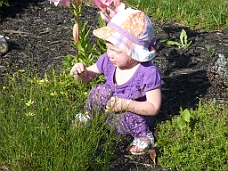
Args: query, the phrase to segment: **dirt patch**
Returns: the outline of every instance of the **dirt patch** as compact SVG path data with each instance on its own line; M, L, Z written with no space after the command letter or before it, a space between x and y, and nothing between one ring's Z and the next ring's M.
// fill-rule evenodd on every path
M160 70L163 78L163 85L162 90L163 100L161 110L158 116L158 121L170 119L179 112L180 106L184 108L189 107L196 108L200 98L206 101L215 98L219 104L226 104L228 95L228 64L227 60L228 54L227 50L228 44L228 30L209 32L201 30L192 30L179 24L175 23L171 20L166 21L153 21L155 29L155 37L157 40L157 56L153 61ZM8 72L17 69L26 69L29 67L35 68L36 72L43 73L50 68L61 68L63 59L68 54L76 55L76 51L72 45L72 33L71 29L73 25L71 18L71 14L63 7L56 7L45 0L18 0L17 2L9 1L10 6L1 9L1 25L0 34L5 36L9 45L9 52L0 57L0 81L3 82L3 75ZM127 149L127 145L132 141L131 137L124 137L117 150L119 157L113 164L113 168L117 170L150 170L152 162L148 154L138 157L129 156ZM170 40L179 42L180 31L184 28L192 44L188 49L179 48L174 46L169 46L159 41L162 40ZM92 30L96 28L97 22L97 10L91 7L85 6L81 18L82 21L88 21L88 27ZM90 35L90 40L94 41L96 38Z

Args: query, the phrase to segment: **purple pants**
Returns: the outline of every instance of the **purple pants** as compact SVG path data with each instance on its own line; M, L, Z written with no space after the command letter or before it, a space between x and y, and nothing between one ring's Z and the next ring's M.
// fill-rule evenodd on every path
M132 112L117 113L109 112L107 114L106 112L107 118L107 122L112 125L113 125L117 133L125 135L131 135L136 138L148 136L152 133L151 132L149 128L153 123L155 118L154 116L144 116L136 114ZM91 116L93 111L104 111L106 105L109 99L112 97L113 93L111 89L108 85L104 84L99 84L91 90L88 96L88 98L87 103L85 107L88 112L89 112Z

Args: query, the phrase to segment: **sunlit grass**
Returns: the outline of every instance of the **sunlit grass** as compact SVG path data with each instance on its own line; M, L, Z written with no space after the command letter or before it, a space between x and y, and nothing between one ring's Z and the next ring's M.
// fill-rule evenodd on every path
M171 121L167 121L163 123L157 124L158 133L157 140L158 138L157 146L161 153L161 155L158 160L160 165L164 168L170 168L174 170L188 171L189 170L206 170L210 171L215 170L227 170L228 166L227 164L228 158L227 152L228 150L228 114L228 109L224 107L215 104L215 101L204 104L204 105L200 102L197 110L187 109L180 111L181 116L174 117ZM186 114L190 115L190 120L187 122L183 119L184 113L186 119Z
M143 0L133 0L131 1L127 0L126 3L133 7L136 7L146 12L150 16L154 19L172 19L178 22L194 28L203 28L209 30L218 30L228 28L228 0L216 0L218 1L210 0L149 0L151 1Z
M103 170L107 169L111 159L113 159L114 155L115 144L113 140L117 140L117 136L110 127L106 125L103 114L99 113L89 126L75 128L71 126L71 122L77 112L84 112L83 105L87 97L88 85L80 86L73 81L67 74L63 73L57 76L54 71L50 74L46 75L42 78L35 77L29 78L24 71L23 74L19 71L12 76L8 75L7 81L1 86L0 105L0 118L1 122L0 129L1 142L0 151L0 165L9 167L14 170L51 170L55 171L60 170Z

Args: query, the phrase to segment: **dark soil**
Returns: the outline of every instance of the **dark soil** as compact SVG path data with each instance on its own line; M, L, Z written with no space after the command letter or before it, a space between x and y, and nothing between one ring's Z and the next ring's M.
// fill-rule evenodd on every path
M163 77L163 89L162 87L163 100L161 110L158 116L158 122L170 119L179 112L180 106L187 109L187 107L196 108L199 100L207 101L215 98L219 104L227 104L228 90L228 65L227 61L228 53L228 30L208 32L201 30L194 30L169 20L164 21L153 21L155 29L155 37L157 40L156 51L157 49L157 57L153 60L160 70ZM72 33L71 29L73 25L72 16L65 8L57 6L57 7L45 0L18 0L15 2L9 1L10 6L1 8L0 28L0 34L5 36L9 45L9 51L0 58L0 81L3 82L3 77L6 72L22 69L27 69L30 65L38 73L43 73L51 68L59 69L62 65L62 61L67 54L71 54L76 55L76 52L72 45ZM110 170L121 170L125 171L132 170L151 170L153 163L148 154L138 157L129 155L127 151L127 147L131 140L131 137L124 137L117 150L118 158L113 164ZM189 38L192 43L188 49L179 48L175 46L169 46L159 41L164 39L167 40L179 41L179 36L182 29L185 29ZM97 9L85 5L81 19L83 22L88 21L88 27L92 30L96 28L97 22ZM96 38L90 35L90 41L94 41Z

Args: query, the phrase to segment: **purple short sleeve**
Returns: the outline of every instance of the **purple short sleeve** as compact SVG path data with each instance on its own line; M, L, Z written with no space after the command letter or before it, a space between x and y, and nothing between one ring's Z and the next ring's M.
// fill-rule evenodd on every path
M154 66L149 68L148 69L143 78L144 79L143 82L145 86L144 89L145 92L161 87L161 75L158 69Z
M115 70L115 66L111 63L107 54L108 53L103 53L105 54L101 55L96 63L97 67L101 74L104 74L105 78L105 84L108 84L112 90L113 91L113 95L124 98L129 99L138 99L144 97L143 99L145 100L145 96L146 92L157 88L161 87L161 75L157 67L150 61L143 63L140 64L138 68L135 72L134 74L128 81L121 85L115 86L114 81L113 83L113 78Z
M105 71L105 66L107 66L109 59L106 52L105 54L104 52L104 54L100 56L96 63L97 67L100 72L100 73L104 73Z

